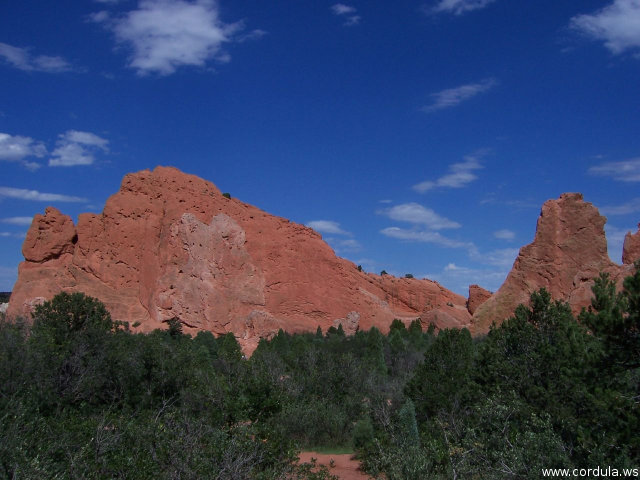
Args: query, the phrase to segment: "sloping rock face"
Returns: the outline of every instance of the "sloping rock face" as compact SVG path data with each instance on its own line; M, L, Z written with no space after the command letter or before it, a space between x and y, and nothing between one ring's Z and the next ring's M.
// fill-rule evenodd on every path
M69 217L52 208L35 217L23 247L25 261L21 263L8 310L8 316L28 316L35 305L62 291L81 291L103 301L115 319L138 323L141 332L161 328L168 319L178 317L188 333L206 329L218 335L232 331L248 354L256 347L260 338L272 336L280 327L290 332L313 331L319 326L324 330L341 322L348 333L375 326L386 332L394 317L409 322L416 318L434 318L440 328L469 325L471 316L466 308L466 299L429 280L402 279L359 272L353 263L337 257L319 234L309 228L269 214L238 200L227 198L211 183L173 168L159 167L125 176L119 192L109 198L101 215L81 214L76 227Z
M566 193L557 200L550 200L544 203L538 222L534 241L521 249L505 282L494 295L476 309L470 330L475 334L486 333L494 321L499 324L512 315L519 304L528 305L530 294L544 287L551 293L553 299L567 301L575 314L591 303L593 279L601 272L607 272L618 282L631 273L631 265L618 266L609 259L604 228L606 220L591 203L585 202L580 193ZM629 236L626 258L638 257L637 242L640 235Z
M640 258L640 224L638 224L638 231L633 235L630 231L626 234L623 246L622 260L623 264L628 265L632 264Z

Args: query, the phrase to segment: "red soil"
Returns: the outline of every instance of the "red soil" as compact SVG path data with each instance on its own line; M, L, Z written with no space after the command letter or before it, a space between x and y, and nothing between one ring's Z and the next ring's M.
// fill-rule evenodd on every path
M311 463L311 457L316 458L316 465L325 465L331 474L336 476L342 480L357 480L367 479L371 478L363 472L359 470L359 461L352 459L352 454L324 454L313 452L300 452L300 463ZM331 467L332 458L335 466Z

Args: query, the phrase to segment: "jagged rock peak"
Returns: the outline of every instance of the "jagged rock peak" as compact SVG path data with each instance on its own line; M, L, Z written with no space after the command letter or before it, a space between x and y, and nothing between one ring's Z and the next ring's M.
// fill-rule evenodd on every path
M530 294L543 287L549 291L554 299L568 301L575 313L590 303L593 280L601 272L607 272L615 279L619 279L629 271L611 262L607 253L607 243L604 229L605 217L601 216L595 206L583 200L582 193L564 193L556 200L549 200L544 203L537 224L536 234L532 243L521 248L512 268L504 283L496 293L476 310L473 316L472 329L473 333L485 333L493 321L500 323L511 315L519 303L528 304Z

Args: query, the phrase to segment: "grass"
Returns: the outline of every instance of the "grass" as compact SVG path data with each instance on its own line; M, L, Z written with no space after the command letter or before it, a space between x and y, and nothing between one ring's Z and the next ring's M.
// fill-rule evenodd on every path
M317 447L304 448L303 451L310 451L315 452L321 454L331 454L335 455L348 454L355 454L354 450L352 446L315 446Z

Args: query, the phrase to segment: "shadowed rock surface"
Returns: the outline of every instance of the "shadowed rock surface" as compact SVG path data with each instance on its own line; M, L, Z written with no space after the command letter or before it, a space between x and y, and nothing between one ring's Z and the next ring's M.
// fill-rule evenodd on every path
M472 318L466 307L466 299L431 281L361 273L352 262L339 258L315 230L272 215L236 199L227 198L211 183L173 168L159 167L125 176L119 192L109 198L102 214L81 214L76 227L70 218L54 208L47 208L44 215L36 215L23 245L25 261L21 263L8 310L10 316L28 316L35 305L62 291L81 291L104 302L114 319L140 323L139 331L151 331L175 316L182 322L185 332L208 330L218 335L232 331L248 354L254 350L260 338L272 336L281 328L289 332L314 331L319 325L324 330L340 323L348 334L375 326L385 332L395 317L407 322L419 317L442 328L467 326Z

